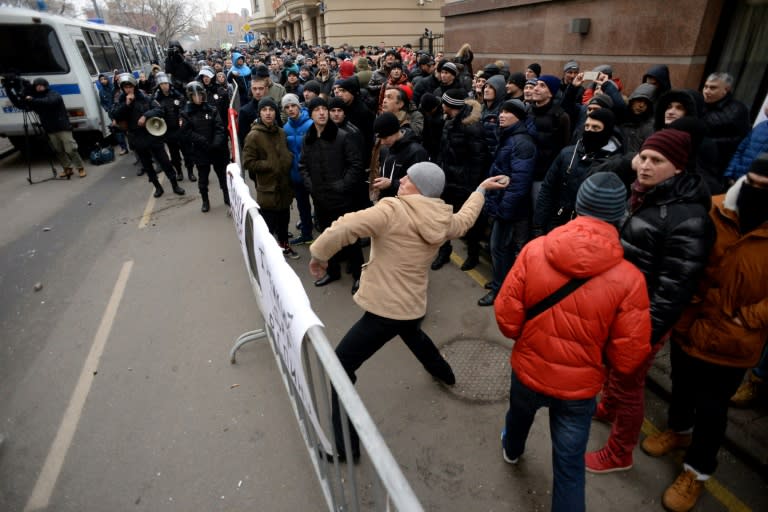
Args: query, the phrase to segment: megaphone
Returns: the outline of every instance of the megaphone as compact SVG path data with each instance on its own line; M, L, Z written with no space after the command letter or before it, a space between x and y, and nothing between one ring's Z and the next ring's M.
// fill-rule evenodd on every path
M156 137L161 137L166 133L167 129L167 125L165 121L162 117L153 117L146 120L145 129L152 135Z

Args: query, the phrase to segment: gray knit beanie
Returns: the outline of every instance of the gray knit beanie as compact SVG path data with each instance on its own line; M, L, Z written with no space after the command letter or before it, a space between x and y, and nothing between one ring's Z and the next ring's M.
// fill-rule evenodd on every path
M422 195L433 198L439 198L443 191L445 183L445 175L442 169L437 165L431 162L420 162L413 165L407 170L407 174L412 183L414 184Z
M575 210L580 215L593 217L617 225L623 220L626 214L626 203L627 195L625 185L615 173L609 172L600 172L594 174L586 179L579 188L576 200Z

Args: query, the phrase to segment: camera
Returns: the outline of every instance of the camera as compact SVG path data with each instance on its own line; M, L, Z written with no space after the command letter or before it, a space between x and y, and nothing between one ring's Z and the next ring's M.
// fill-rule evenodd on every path
M21 77L15 73L8 73L0 75L0 79L7 93L8 97L17 108L25 109L24 98L33 94L34 88L31 82Z

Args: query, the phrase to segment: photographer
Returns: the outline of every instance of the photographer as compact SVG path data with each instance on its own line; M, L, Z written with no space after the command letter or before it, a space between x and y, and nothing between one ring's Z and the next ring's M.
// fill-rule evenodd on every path
M167 52L167 57L165 61L165 73L171 76L173 87L179 91L184 90L187 83L195 79L197 72L192 65L185 60L183 48L177 40L170 40Z
M48 81L43 78L36 78L31 85L22 79L15 77L5 77L3 83L9 98L15 107L28 111L33 111L38 115L41 125L48 137L51 146L63 168L60 179L69 179L73 174L73 168L77 167L79 176L83 178L86 174L82 160L78 152L78 146L73 137L72 130L62 96L57 92L50 89Z

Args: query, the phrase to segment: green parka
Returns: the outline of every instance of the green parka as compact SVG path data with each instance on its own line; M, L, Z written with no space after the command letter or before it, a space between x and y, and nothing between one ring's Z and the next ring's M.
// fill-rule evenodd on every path
M244 143L242 160L244 169L248 172L249 177L256 182L256 200L260 207L267 210L280 210L290 208L294 195L290 177L290 172L293 156L288 147L286 135L282 128L274 125L268 127L259 121L253 123Z

